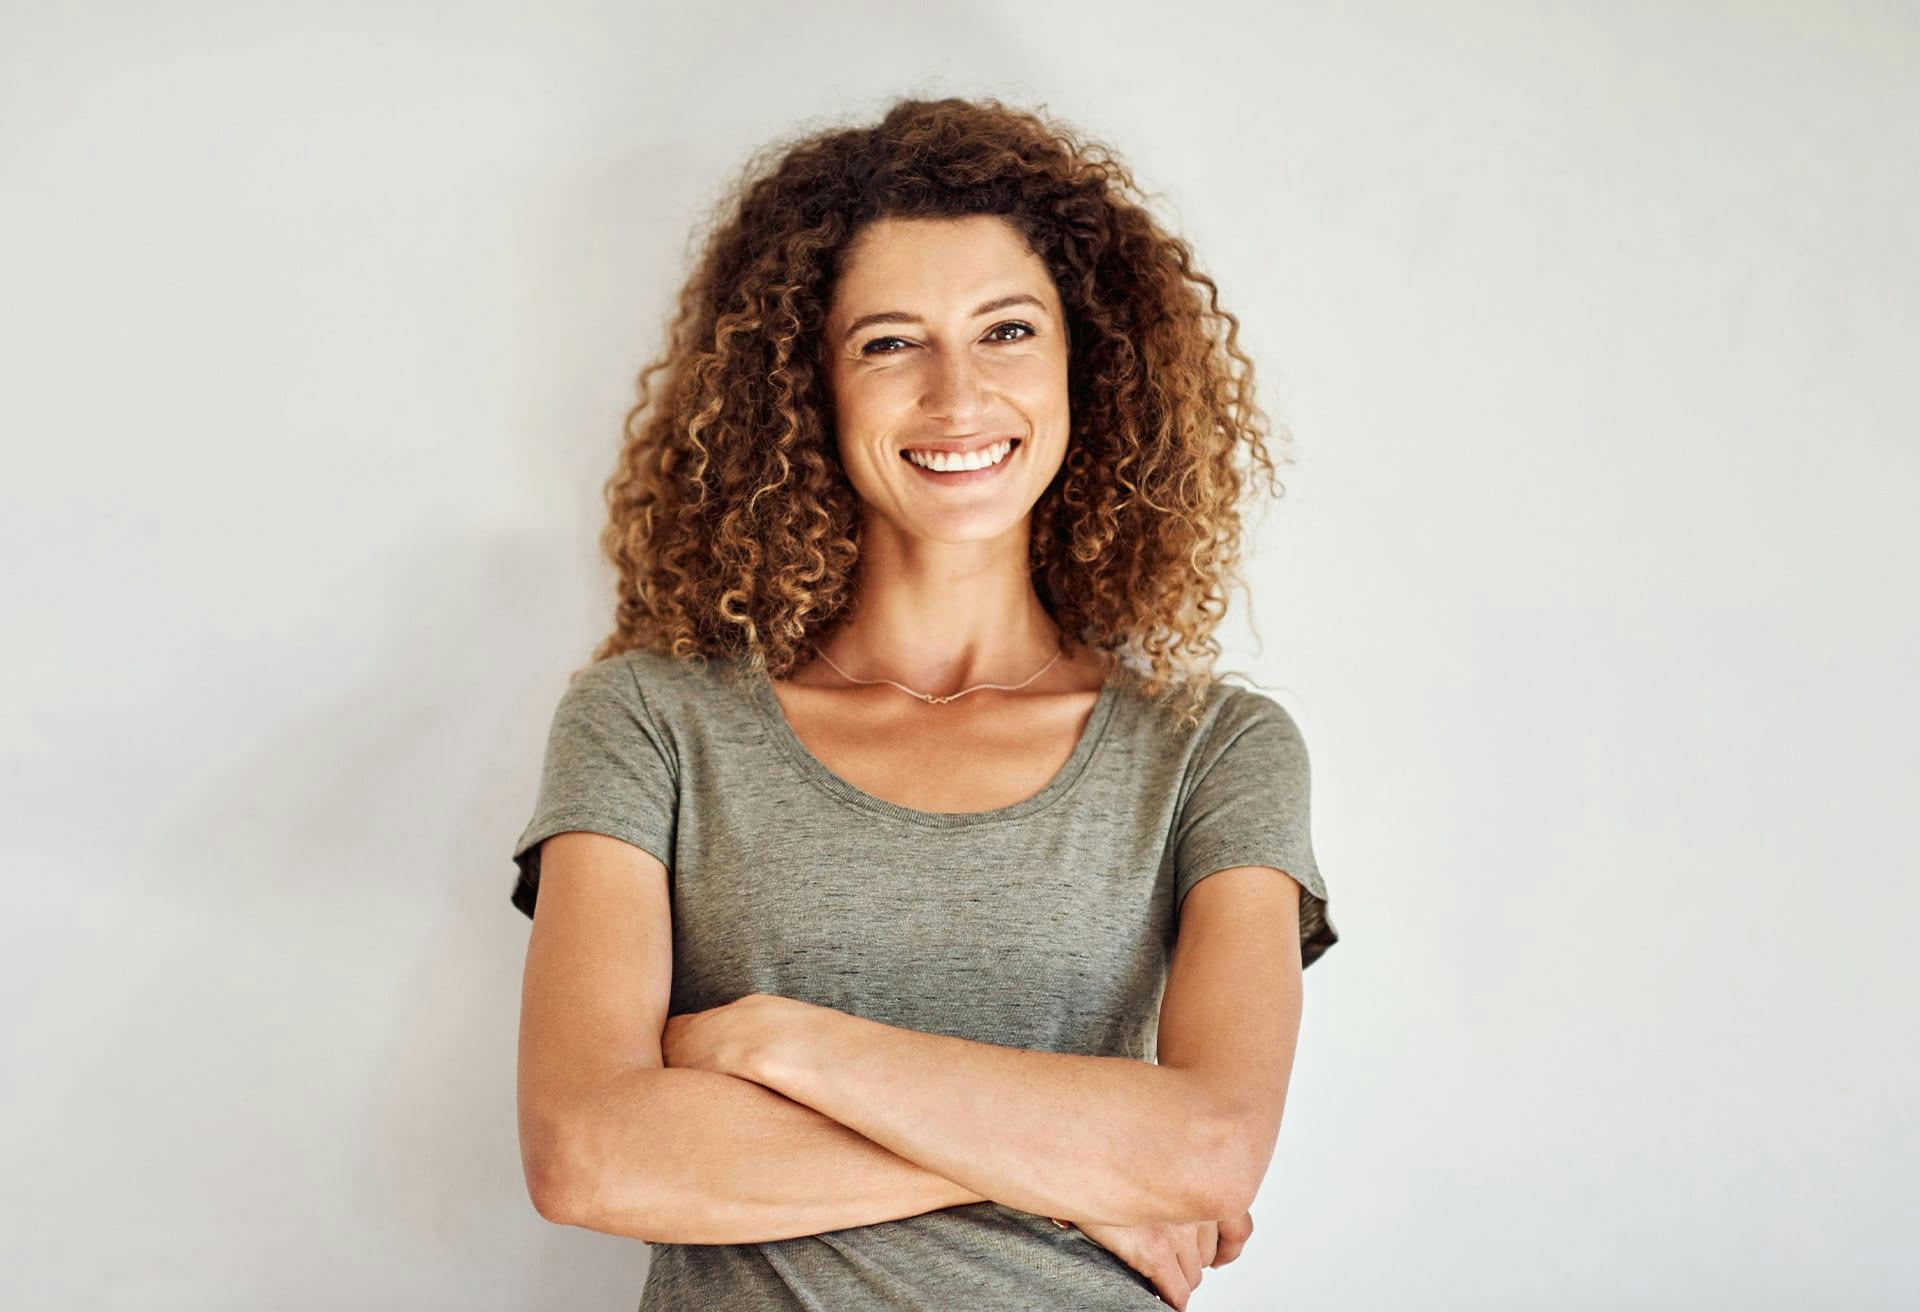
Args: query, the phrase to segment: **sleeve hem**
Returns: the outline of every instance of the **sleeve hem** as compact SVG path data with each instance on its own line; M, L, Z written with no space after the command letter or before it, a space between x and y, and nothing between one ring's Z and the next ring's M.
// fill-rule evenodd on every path
M524 830L514 849L513 859L519 870L510 898L512 904L530 918L534 917L539 883L539 844L555 834L572 831L594 832L630 843L653 856L671 871L671 842L657 830L634 824L631 820L590 811L566 810L535 817Z
M1213 873L1243 866L1257 866L1277 869L1297 880L1304 889L1323 901L1327 900L1327 891L1315 862L1302 862L1270 852L1222 850L1216 855L1204 855L1186 862L1187 868L1202 872L1190 879L1188 887Z
M1289 876L1301 887L1300 936L1303 970L1314 963L1332 946L1339 941L1339 936L1328 915L1326 890L1316 866L1303 866L1299 875L1287 867L1286 861L1250 854L1202 861L1194 864L1203 873L1191 879L1180 893L1175 909L1176 923L1181 905L1192 889L1212 875L1226 870L1247 867L1273 868Z

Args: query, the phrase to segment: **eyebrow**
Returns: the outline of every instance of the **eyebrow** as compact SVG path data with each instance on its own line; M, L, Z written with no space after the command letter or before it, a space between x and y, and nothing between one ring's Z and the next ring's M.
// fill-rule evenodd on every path
M874 325L884 323L919 324L924 322L917 316L903 311L895 310L860 316L851 323L843 334L843 341L862 329ZM976 317L1018 304L1031 304L1045 312L1047 308L1044 302L1032 295L1025 293L1017 293L986 301L979 306L971 313Z

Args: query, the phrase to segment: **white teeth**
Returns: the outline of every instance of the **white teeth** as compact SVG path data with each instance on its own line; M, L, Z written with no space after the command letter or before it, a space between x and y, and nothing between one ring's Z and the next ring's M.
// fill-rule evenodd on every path
M1013 444L1010 439L975 452L958 455L948 453L907 451L904 456L912 463L939 472L951 472L984 468L997 464L1011 452Z

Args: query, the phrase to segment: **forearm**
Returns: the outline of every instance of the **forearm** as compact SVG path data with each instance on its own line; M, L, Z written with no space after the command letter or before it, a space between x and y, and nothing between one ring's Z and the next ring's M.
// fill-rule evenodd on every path
M748 1059L741 1073L827 1116L908 1161L1008 1206L1046 1216L1121 1225L1211 1219L1212 1198L1230 1137L1200 1078L1189 1071L1131 1059L1025 1050L894 1027L832 1009L794 1002Z
M576 1119L571 1152L581 1203L571 1222L593 1230L662 1243L711 1244L761 1242L887 1221L983 1200L982 1196L902 1158L823 1114L749 1080L706 1070L669 1068L635 1070L614 1081L589 1114Z

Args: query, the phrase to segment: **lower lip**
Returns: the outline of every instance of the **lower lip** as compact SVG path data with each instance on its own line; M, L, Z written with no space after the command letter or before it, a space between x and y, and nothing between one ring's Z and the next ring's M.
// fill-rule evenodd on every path
M1024 445L1024 440L1015 440L1014 446L1004 458L994 465L979 469L951 471L935 471L916 464L902 455L901 459L910 469L931 481L945 485L969 484L990 481L1007 468Z

